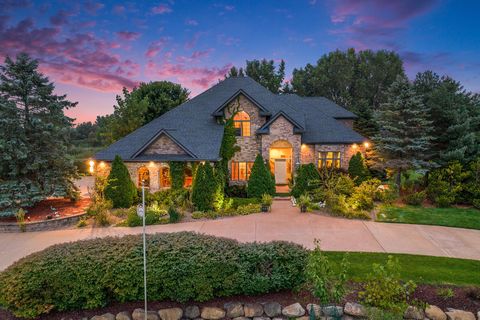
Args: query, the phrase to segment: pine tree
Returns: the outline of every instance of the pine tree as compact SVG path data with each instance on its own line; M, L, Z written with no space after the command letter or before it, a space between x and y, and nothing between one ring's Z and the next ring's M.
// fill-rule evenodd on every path
M208 211L214 209L215 192L218 185L217 180L214 175L213 167L208 163L198 165L195 176L192 188L192 201L196 209L200 211Z
M0 215L13 215L22 207L32 206L39 201L51 196L76 198L78 193L72 181L78 176L72 158L68 156L68 149L71 145L69 138L73 120L64 115L64 110L75 106L77 104L66 100L66 96L58 96L53 93L55 88L48 78L38 72L38 62L25 54L19 54L15 61L7 57L4 65L0 66Z
M131 179L127 168L123 162L120 156L117 155L111 165L111 170L107 179L107 185L105 189L105 197L109 200L111 200L114 208L127 208L132 206L136 191L135 186Z
M264 194L268 194L273 196L275 193L275 182L273 177L271 173L265 163L261 154L258 154L252 167L250 175L247 186L247 193L248 197L253 198L260 198Z
M365 162L365 160L361 152L356 152L358 153L353 156L352 156L349 162L348 173L353 180L354 180L356 185L360 185L363 181L369 179L370 175L369 170Z
M223 177L225 182L225 186L228 186L229 177L228 162L232 159L236 152L240 151L240 147L236 145L236 130L233 121L233 117L225 120L224 128L224 132L220 149L220 153L221 159L218 163L217 167L223 171Z
M294 185L290 193L296 198L300 197L302 195L311 191L317 187L320 179L320 175L317 169L314 164L308 164L304 165L300 165L296 172L295 181Z
M419 168L428 166L429 153L433 137L429 134L432 132L432 125L431 121L427 120L428 110L422 101L421 96L417 95L409 81L405 76L398 76L397 79L388 90L387 98L387 102L381 105L380 109L376 114L376 120L380 130L378 134L374 136L374 146L381 159L381 164L383 167L395 170L397 174L397 184L400 188L400 179L402 171L412 168Z

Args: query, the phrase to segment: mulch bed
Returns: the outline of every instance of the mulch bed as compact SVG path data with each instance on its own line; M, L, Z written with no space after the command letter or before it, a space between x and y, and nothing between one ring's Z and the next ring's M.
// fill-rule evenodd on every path
M236 296L224 298L219 298L202 303L198 303L194 302L181 304L181 303L165 301L159 302L149 302L148 307L151 310L158 310L163 308L178 307L183 307L194 304L200 307L206 306L219 307L223 308L224 304L228 302L237 301L244 303L254 303L277 302L284 306L299 302L304 306L309 303L320 303L317 299L313 297L309 291L303 290L298 292L286 291L255 296ZM415 299L440 307L444 311L448 308L454 308L473 312L475 315L480 309L480 300L476 300L468 295L468 288L464 287L423 285L419 285L414 295ZM39 317L38 320L74 320L81 319L85 317L90 318L96 315L101 315L109 312L115 315L119 312L124 311L133 312L134 309L144 307L143 301L138 302L112 303L106 307L90 310L83 310L67 312L54 312L50 314ZM445 300L437 295L438 288L450 288L455 292L454 297ZM347 296L345 301L358 302L357 294L360 289L360 284L352 284L352 290ZM11 320L17 320L19 319L4 310L0 310L0 319Z
M47 216L50 215L54 216L55 211L60 215L57 218L69 216L79 214L84 212L91 202L90 198L83 198L75 202L70 201L69 199L59 198L52 198L41 201L34 206L26 209L25 221L27 222L42 221L47 220ZM16 222L16 217L1 217L0 221L5 223ZM53 208L56 210L51 209Z

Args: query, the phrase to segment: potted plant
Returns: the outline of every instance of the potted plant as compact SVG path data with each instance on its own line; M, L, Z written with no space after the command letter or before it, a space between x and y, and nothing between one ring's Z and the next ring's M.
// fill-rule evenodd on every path
M311 203L310 197L306 194L304 194L299 197L297 202L300 209L302 213L306 212L308 207Z
M266 212L270 211L270 208L272 204L273 200L271 195L269 194L263 194L261 200L261 210L262 212Z

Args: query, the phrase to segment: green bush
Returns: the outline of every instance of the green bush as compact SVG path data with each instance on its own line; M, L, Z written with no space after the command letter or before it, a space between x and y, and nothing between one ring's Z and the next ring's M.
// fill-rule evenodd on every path
M247 188L247 193L248 197L253 198L260 198L264 194L269 194L273 196L275 195L275 182L273 177L270 171L266 165L262 156L258 154L252 167L250 176L248 181Z
M314 164L305 164L299 166L297 170L295 175L293 189L292 187L291 194L296 198L297 198L306 193L310 193L319 186L320 178L319 173Z
M184 184L185 172L185 162L170 161L169 163L171 182L171 189L177 190L178 189L182 189Z
M434 197L434 201L438 208L447 208L454 204L455 200L455 196L451 193L447 193L445 194L444 194L437 196Z
M465 181L469 174L463 170L463 166L458 162L451 162L448 166L434 170L430 174L428 180L427 194L430 200L432 200L438 207L448 207L457 202L461 202L463 197L462 195L465 188Z
M216 190L218 186L218 182L215 176L212 166L208 163L198 165L196 172L192 188L192 200L193 204L197 210L202 211L208 211L213 209L216 195Z
M358 186L354 188L354 191L351 196L348 200L350 207L355 210L372 210L374 207L374 200L376 196L378 188L381 183L378 179L374 178L374 179L367 180L363 182Z
M205 301L218 297L258 294L296 288L304 283L304 266L306 262L307 252L301 246L283 242L240 244L237 241L186 232L168 234L160 233L147 236L147 261L149 296L150 301L170 300L182 302L189 301ZM100 238L55 245L19 260L0 274L0 305L20 317L33 318L54 310L60 311L99 308L110 302L138 301L143 299L143 275L142 242L140 235L130 235L119 238L115 237Z
M110 225L109 212L109 211L112 207L112 202L108 200L97 199L97 201L92 203L87 209L86 213L90 216L94 217L95 223L96 225L101 226L106 226Z
M398 259L391 256L389 256L385 265L382 265L374 263L372 266L372 272L368 276L363 290L359 292L359 297L363 303L369 306L395 312L403 312L406 308L413 292L415 291L416 285L413 281L408 281L407 283L403 283L400 279L400 267Z
M145 224L148 225L163 224L169 221L165 218L167 214L167 211L163 209L156 210L151 207L146 207ZM143 224L142 217L138 216L136 208L135 207L128 210L127 216L125 221L125 225L132 227L142 226Z
M168 211L169 218L169 222L172 223L176 223L180 221L181 217L180 213L173 207L170 207Z
M357 152L356 154L352 156L349 162L348 171L349 176L354 180L356 185L359 185L364 181L368 180L370 177L370 173L368 168L365 162L365 160L361 152Z
M427 194L426 195L426 191L422 191L418 192L414 192L406 196L405 197L405 202L410 205L418 206L421 205L426 198Z
M225 191L227 196L233 198L247 198L247 192L246 185L231 185L233 186L228 186Z
M306 276L309 284L311 284L313 295L319 299L322 304L335 303L340 303L347 291L346 285L348 264L347 255L345 255L341 262L339 267L333 266L326 255L322 251L320 247L320 243L317 239L315 242L315 248L309 255L306 267Z
M107 181L107 185L105 188L105 197L112 201L113 208L127 208L133 205L136 189L131 179L127 168L118 154L112 163L111 170L108 177Z
M233 201L231 207L236 209L237 208L240 206L242 206L252 204L258 204L260 203L260 199L258 198L231 198Z

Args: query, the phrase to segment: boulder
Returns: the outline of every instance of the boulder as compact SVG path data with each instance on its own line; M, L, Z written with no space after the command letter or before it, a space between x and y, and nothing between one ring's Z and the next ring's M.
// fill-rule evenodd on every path
M316 304L309 303L311 304L307 304L306 309L307 313L310 315L312 312L313 310L313 314L316 316L314 317L319 319L322 315L322 309L320 305Z
M344 314L341 319L344 320L358 320L359 318L349 315L345 314ZM364 319L362 318L360 318L360 319ZM331 319L333 318L328 318Z
M343 308L340 306L327 306L322 308L322 312L324 316L331 317L343 316Z
M203 307L201 313L201 318L211 320L215 320L224 318L226 313L225 312L224 310L216 307Z
M132 320L131 315L129 312L123 311L124 312L120 312L117 314L115 319L118 320Z
M451 309L449 308L448 310L450 311L446 312L447 318L449 320L476 320L475 317L475 315L473 313L461 310Z
M95 316L90 319L92 320L115 320L115 315L114 315L110 313L107 313L99 316Z
M270 318L268 317L254 317L253 320L270 320Z
M263 307L261 304L257 303L248 303L244 305L244 316L247 317L258 317L262 316L263 312Z
M226 317L229 318L235 318L244 316L244 309L242 304L238 302L229 302L224 305L224 308L226 312Z
M144 320L144 309L136 308L132 314L132 319L135 320ZM147 320L160 320L159 316L158 316L157 312L153 311L147 311Z
M240 316L242 317L238 317L232 319L234 320L251 320L251 318Z
M303 317L298 317L294 319L296 320L308 320L311 318L308 316L301 316ZM324 318L320 319L323 320L323 319Z
M305 313L305 309L298 303L294 303L294 304L287 306L282 309L282 314L287 317L300 317L304 315Z
M447 319L447 315L438 307L434 305L428 305L425 310L425 314L428 319L433 320L445 320Z
M184 312L184 316L189 319L195 319L199 317L200 315L200 310L198 306L194 305L192 306L188 306L186 307Z
M280 304L276 302L267 302L269 303L265 303L263 307L265 314L269 317L276 317L281 315L282 313L282 308Z
M403 313L403 317L404 319L417 320L423 320L425 317L424 313L423 315L423 310L413 306L408 306L407 311L406 309L404 315Z
M344 310L343 310L345 314L357 317L366 317L367 313L367 312L364 306L360 304L356 303L347 302L344 307Z
M161 320L179 320L181 319L183 314L183 310L180 308L165 308L167 309L162 309L158 311L159 317L160 315Z

